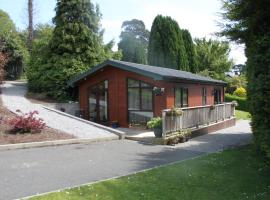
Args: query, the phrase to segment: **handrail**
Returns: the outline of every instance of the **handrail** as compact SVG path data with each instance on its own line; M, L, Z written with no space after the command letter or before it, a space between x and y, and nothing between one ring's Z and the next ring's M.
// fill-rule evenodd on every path
M197 128L201 126L207 125L212 123L216 123L232 117L235 116L235 103L231 102L225 102L225 103L213 105L197 106L192 107L178 108L182 110L182 115L176 116L167 116L167 113L172 110L170 109L166 109L162 111L163 138L164 137L168 134L168 133L180 131L180 130L188 128Z

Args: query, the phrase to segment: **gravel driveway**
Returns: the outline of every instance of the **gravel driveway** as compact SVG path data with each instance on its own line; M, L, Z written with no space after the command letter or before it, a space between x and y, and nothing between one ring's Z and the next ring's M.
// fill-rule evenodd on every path
M86 138L93 139L102 138L106 139L110 138L113 139L117 139L120 137L115 134L111 132L107 129L99 128L95 126L83 122L54 112L43 108L40 104L36 104L31 102L24 97L27 91L26 84L22 82L10 82L5 83L2 87L2 99L3 103L7 108L13 112L16 112L17 108L23 112L27 112L35 110L39 111L39 116L44 119L44 120L49 127L62 131L75 136L79 138Z

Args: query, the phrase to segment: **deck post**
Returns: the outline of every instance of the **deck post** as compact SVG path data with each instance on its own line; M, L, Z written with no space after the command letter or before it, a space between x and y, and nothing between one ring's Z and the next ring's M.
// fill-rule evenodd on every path
M162 112L162 137L165 138L166 136L166 128L167 130L166 123L166 112L164 109Z

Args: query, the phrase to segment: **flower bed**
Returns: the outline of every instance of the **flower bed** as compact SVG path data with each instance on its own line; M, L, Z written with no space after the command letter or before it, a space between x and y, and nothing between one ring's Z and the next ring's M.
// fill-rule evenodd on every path
M4 123L0 123L0 145L7 144L25 143L32 142L37 142L48 141L57 140L72 139L76 138L73 136L54 129L47 127L46 127L38 133L32 134L28 133L20 134L11 134L9 133L10 127L8 124ZM4 107L0 97L0 112L1 120L14 118L16 115L8 110L8 109Z

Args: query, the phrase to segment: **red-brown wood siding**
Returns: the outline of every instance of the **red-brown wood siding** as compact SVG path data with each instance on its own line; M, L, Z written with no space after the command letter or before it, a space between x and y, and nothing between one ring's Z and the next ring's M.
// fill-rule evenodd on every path
M127 78L131 78L143 81L153 85L154 86L166 89L164 95L158 96L154 96L154 116L161 116L161 112L163 109L170 108L174 107L175 101L174 95L175 87L181 87L188 88L188 106L202 106L202 87L207 87L207 104L211 105L214 103L214 99L213 92L214 88L219 87L224 91L222 86L209 85L193 83L172 83L164 81L156 81L150 78L131 72L108 66L84 79L79 82L79 101L81 109L85 110L85 118L88 119L89 117L88 91L90 87L102 81L107 80L109 81L108 96L108 105L109 121L118 121L121 127L128 127L128 116L127 108L128 110L127 93ZM224 99L223 91L221 99Z

